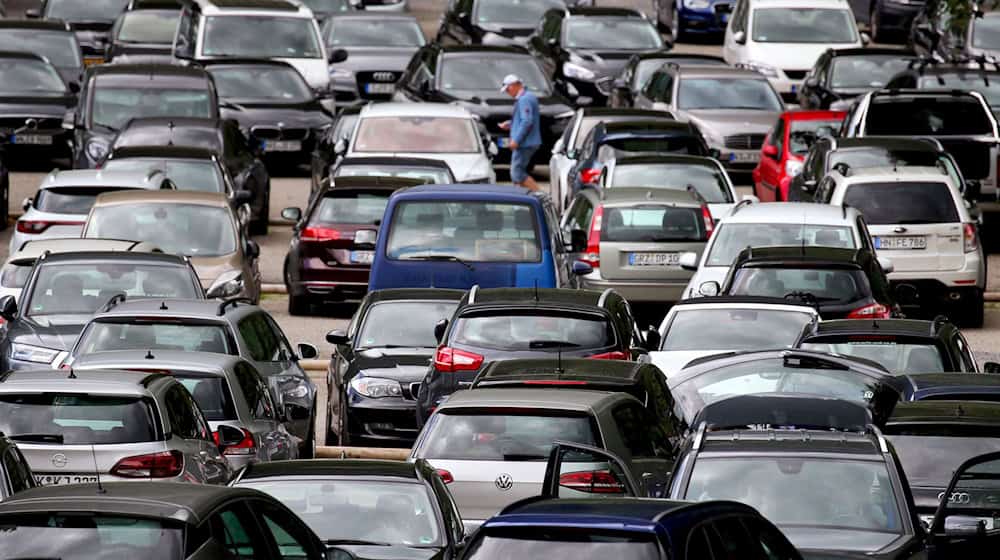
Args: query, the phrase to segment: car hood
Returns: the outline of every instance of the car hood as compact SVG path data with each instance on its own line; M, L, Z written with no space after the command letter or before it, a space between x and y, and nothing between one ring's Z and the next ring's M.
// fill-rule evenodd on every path
M324 90L328 89L330 83L328 62L326 60L318 58L280 58L276 60L287 63L299 71L310 87L316 90Z
M234 253L218 257L201 257L191 256L191 262L204 289L208 289L217 278L222 274L231 270L241 270L241 265L238 253Z
M374 348L358 352L351 364L352 368L356 371L363 372L366 376L387 378L399 381L418 381L426 375L434 352L434 348Z
M233 98L227 98L223 100L232 105L220 108L221 117L234 119L238 121L241 128L247 132L255 125L270 126L275 126L279 123L283 123L283 128L320 128L333 122L333 118L323 110L319 102L312 100L304 103L292 104L263 103L258 100L244 100Z
M29 318L23 317L9 324L7 336L11 342L61 350L69 350L87 322L91 319L91 314L66 314L64 315L46 315Z
M700 351L655 351L648 354L650 361L661 370L667 379L671 378L675 374L685 367L687 363L698 358L724 352L720 350L704 350Z
M832 46L827 43L797 43L793 44L785 43L755 43L747 48L747 55L745 60L759 62L782 69L795 70L807 70L812 68L819 56ZM860 42L848 44L837 44L832 48L849 48L853 46L860 47Z
M72 96L37 96L33 97L19 96L0 96L0 114L7 119L20 116L29 117L57 117L62 118L65 114L67 108L74 107L76 103Z
M889 533L857 530L826 529L815 527L791 527L779 525L779 528L794 546L805 554L806 551L844 551L873 553L888 547L902 535Z
M345 61L329 65L330 69L341 69L355 72L374 71L404 71L412 56L418 49L414 47L400 48L382 48L346 47L349 57Z
M687 111L685 114L689 120L703 130L709 130L719 135L767 133L781 114L776 111L748 110L744 109L698 109Z
M657 50L606 50L572 49L569 61L583 66L595 72L597 78L617 76L633 55L653 52Z
M437 548L419 548L404 546L350 545L337 545L338 548L351 552L359 560L429 560L443 557L442 551Z

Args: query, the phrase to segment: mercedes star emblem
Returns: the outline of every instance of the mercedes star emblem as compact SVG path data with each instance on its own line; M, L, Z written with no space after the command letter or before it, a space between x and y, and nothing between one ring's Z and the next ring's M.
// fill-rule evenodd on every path
M503 491L507 491L511 489L513 485L513 479L511 475L506 473L501 473L495 480L495 485L499 490Z

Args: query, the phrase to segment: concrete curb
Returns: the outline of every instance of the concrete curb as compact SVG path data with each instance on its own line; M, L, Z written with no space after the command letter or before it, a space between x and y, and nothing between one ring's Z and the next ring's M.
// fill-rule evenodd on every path
M1000 291L988 291L984 293L984 300L987 302L1000 302Z
M270 283L261 283L261 293L270 295L277 294L287 294L287 289L284 284Z
M353 447L327 446L317 446L315 454L316 458L332 458L371 459L386 460L405 461L408 457L411 451L410 449L390 448L375 448Z
M306 371L319 371L326 372L329 364L329 360L319 359L303 359L299 361L299 365Z

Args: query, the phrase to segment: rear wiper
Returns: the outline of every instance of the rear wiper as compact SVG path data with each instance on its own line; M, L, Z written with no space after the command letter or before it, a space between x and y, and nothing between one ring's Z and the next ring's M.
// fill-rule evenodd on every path
M537 454L519 454L516 453L512 454L504 454L502 458L506 461L518 461L541 460L546 460L548 456Z
M540 349L563 348L577 348L581 345L566 341L549 340L533 340L529 342L529 349Z
M834 360L815 355L786 351L783 356L783 366L787 368L818 369L824 369L846 371L850 370L849 366Z
M354 539L329 539L324 541L327 546L348 545L358 545L381 546L393 546L389 543L377 542Z
M453 255L419 255L417 256L413 256L401 257L401 260L418 260L431 261L454 262L461 264L471 271L475 271L475 267L469 263Z
M12 440L17 441L31 442L52 443L61 444L65 441L63 435L59 434L19 434L7 436Z

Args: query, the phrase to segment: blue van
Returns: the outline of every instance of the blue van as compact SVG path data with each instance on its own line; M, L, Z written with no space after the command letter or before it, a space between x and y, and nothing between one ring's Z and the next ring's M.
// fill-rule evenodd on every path
M577 274L587 273L582 269L573 274L576 267L590 268L583 263L573 264L571 246L562 237L555 209L547 195L512 186L458 184L454 185L425 185L399 190L390 197L383 217L371 267L368 289L372 291L392 288L425 287L468 289L477 284L483 288L506 287L577 287Z

